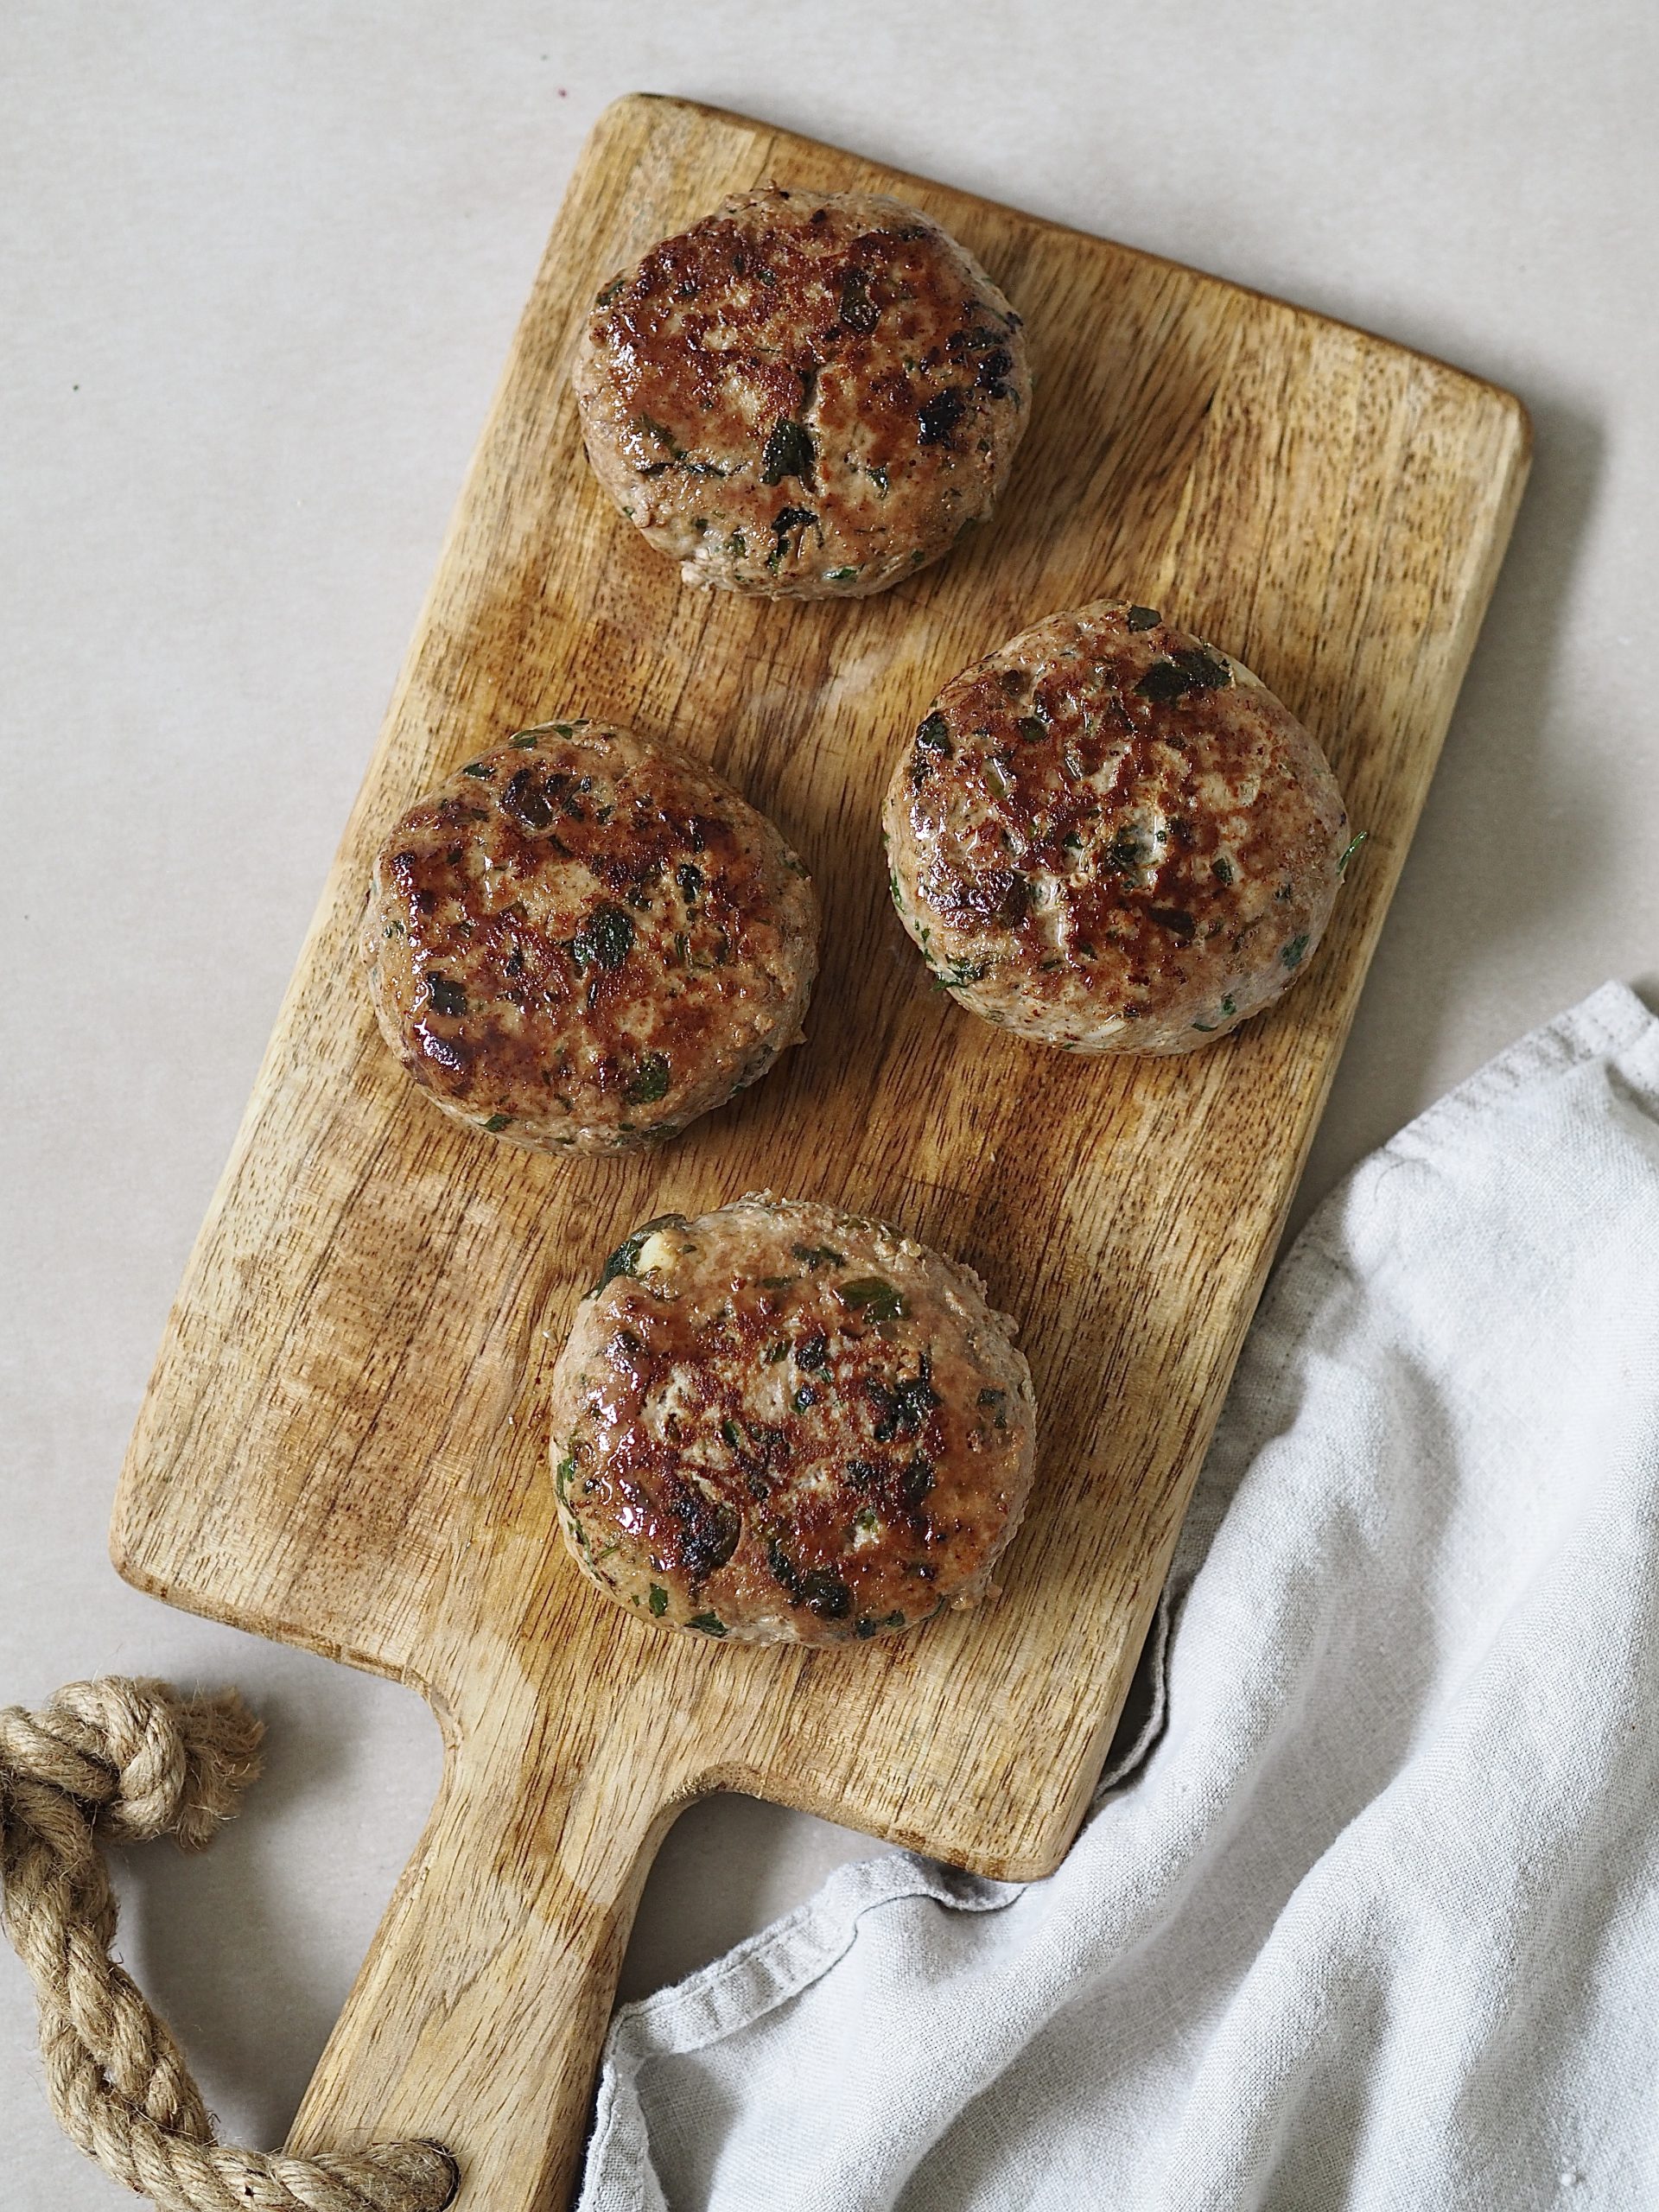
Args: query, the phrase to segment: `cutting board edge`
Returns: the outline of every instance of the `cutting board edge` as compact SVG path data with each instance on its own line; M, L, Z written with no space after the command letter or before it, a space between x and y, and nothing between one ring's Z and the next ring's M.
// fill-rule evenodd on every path
M1284 311L1300 320L1339 332L1419 362L1440 374L1478 391L1514 418L1522 441L1522 466L1529 468L1534 439L1533 420L1526 403L1509 387L1435 353L1323 309L1310 308L1268 289L1225 276L1158 250L1111 237L942 180L853 147L832 149L883 170L898 169L906 181L1003 217L1011 215L1089 245L1132 255L1135 260ZM771 137L805 138L808 135L718 105L673 94L638 91L617 95L597 115L577 158L579 169L605 134L637 109L671 108Z
M700 1764L696 1714L687 1704L677 1740L658 1758L652 1728L620 1726L614 1681L591 1716L548 1709L530 1696L497 1637L479 1666L494 1668L493 1738L464 1738L416 1669L389 1662L386 1652L421 1640L423 1624L401 1606L379 1616L389 1623L378 1658L353 1650L350 1638L289 1627L268 1611L262 1630L422 1689L445 1727L446 1778L429 1828L297 2121L296 2143L324 2149L392 2135L437 2133L450 2143L498 2212L546 2212L579 2155L593 2061L597 2055L620 1951L647 1862L677 1811L715 1787L746 1787L749 1776L722 1762L712 1741ZM1061 1698L1070 1732L1041 1726L1054 1713L1051 1676L1042 1675L1032 1726L1007 1758L1001 1742L977 1764L963 1750L988 1711L962 1695L976 1671L956 1672L957 1647L944 1635L950 1688L963 1725L955 1726L949 1704L918 1706L911 1717L950 1719L933 1763L915 1727L879 1739L891 1746L879 1788L862 1780L856 1760L848 1763L863 1798L849 1801L825 1756L825 1795L814 1802L810 1762L823 1699L790 1732L777 1732L770 1747L775 1759L796 1753L795 1777L787 1789L768 1784L753 1793L914 1845L901 1816L907 1793L920 1811L944 1801L954 1821L962 1776L981 1789L977 1824L987 1834L999 1820L1019 1835L1007 1850L957 1853L956 1863L1002 1878L1031 1879L1053 1871L1087 1811L1140 1640L1131 1626L1149 1618L1252 1312L1356 1016L1364 978L1438 760L1524 484L1530 426L1514 396L1432 357L1135 249L1001 209L1020 253L1021 223L1100 248L1098 272L1135 262L1179 270L1193 288L1266 303L1274 310L1273 335L1318 327L1344 334L1344 362L1355 378L1368 378L1382 353L1427 365L1414 392L1439 402L1443 423L1450 422L1456 499L1438 506L1440 527L1413 543L1449 549L1425 603L1434 619L1405 631L1399 657L1421 671L1411 721L1395 726L1413 733L1410 755L1384 741L1379 756L1407 783L1410 804L1378 806L1389 826L1361 912L1349 921L1351 976L1321 1011L1318 983L1272 1064L1283 1076L1290 1056L1317 1049L1318 1081L1287 1082L1300 1115L1294 1157L1272 1154L1281 1185L1267 1185L1250 1211L1252 1237L1278 1197L1274 1236L1228 1253L1234 1293L1226 1304L1227 1329L1216 1328L1210 1306L1211 1363L1208 1374L1175 1361L1171 1372L1185 1379L1160 1492L1167 1516L1146 1523L1133 1554L1141 1579L1116 1598L1117 1643L1074 1632L1052 1643L1050 1663L1072 1669ZM202 1316L185 1310L208 1245L235 1200L265 1086L284 1082L283 1059L295 1049L296 994L330 918L374 772L411 688L520 340L512 349L443 540L436 573L224 1173L181 1286L146 1408L170 1351L181 1362L169 1382L200 1362ZM254 1609L197 1599L175 1567L196 1571L214 1542L236 1541L238 1433L200 1393L188 1395L151 1431L167 1446L165 1473L187 1478L190 1450L205 1435L219 1455L194 1525L175 1512L170 1544L143 1544L134 1508L143 1452L143 1413L118 1490L111 1548L118 1566L140 1587L206 1616L249 1625ZM770 133L773 128L699 103L631 94L599 120L614 130L645 128L645 117L664 107ZM977 1673L982 1692L1014 1697L1015 1680L1004 1670L1008 1647L992 1621ZM1383 601L1369 620L1335 632L1364 655L1350 675L1379 667L1370 641L1395 639ZM283 1498L303 1441L282 1430L279 1458L243 1465L265 1468ZM1007 1815L1033 1772L1046 1784L1045 1816ZM308 1595L290 1570L278 1573L269 1586L291 1611ZM258 1263L246 1226L219 1262ZM1072 1752L1063 1763L1045 1758L1045 1737L1059 1733ZM467 1771L484 1772L507 1790L468 1791ZM866 1802L900 1808L891 1824L865 1818ZM1090 1726L1087 1700L1103 1686L1097 1726ZM722 1655L706 1653L705 1683L715 1682ZM584 168L605 141L598 126L582 156ZM229 1378L222 1345L213 1355L221 1388ZM336 1605L329 1625L349 1627L352 1615ZM250 1567L236 1570L245 1593L257 1580ZM448 1665L453 1650L431 1647L433 1665ZM1081 1668L1077 1655L1101 1655L1097 1671ZM976 196L913 181L967 203ZM288 1536L276 1534L274 1558L287 1551ZM721 1722L723 1745L732 1741L729 1711Z
M1087 245L1122 251L1141 261L1172 269L1205 285L1265 301L1300 320L1358 335L1368 343L1427 364L1436 372L1478 394L1483 405L1492 406L1508 420L1510 434L1506 468L1510 481L1505 489L1501 523L1490 531L1484 550L1481 584L1466 595L1459 610L1459 626L1463 633L1456 683L1448 686L1447 702L1433 756L1438 759L1464 674L1503 554L1524 485L1530 454L1530 423L1524 406L1515 395L1483 378L1408 346L1314 310L1305 308L1137 247L1122 246L1042 216L1023 215L1020 218L1048 231L1061 232ZM445 1702L442 1692L407 1661L385 1653L376 1655L340 1639L275 1616L214 1600L175 1574L163 1574L147 1562L127 1523L137 1476L143 1420L142 1412L118 1484L111 1538L111 1555L118 1571L133 1586L185 1610L310 1650L418 1689L442 1715ZM366 794L360 788L342 834L340 849L328 871L273 1030L271 1039L219 1185L211 1201L175 1306L184 1305L197 1255L211 1243L225 1197L233 1184L245 1145L257 1119L257 1109L268 1080L276 1077L290 1044L290 1016L314 941L333 912L339 893L338 875L347 866L347 854L353 842L357 811ZM495 393L443 536L436 572L368 764L371 767L397 715L427 626L429 604L436 589L459 519L467 505L474 477L499 410L512 358ZM1058 1862L1084 1815L1115 1723L1121 1697L1110 1700L1087 1754L1078 1761L1077 1772L1088 1777L1047 1827L1061 1840L1035 1859L1020 1858L1018 1879L1050 1870ZM690 111L765 135L778 135L774 127L727 109L665 95L633 92L613 102L596 121L581 161L585 163L607 131L642 110L668 108ZM1281 1229L1328 1095L1343 1046L1356 1015L1363 982L1380 933L1381 920L1365 948L1355 988L1342 1014L1339 1037L1332 1043L1326 1061L1319 1105L1310 1115L1295 1170L1287 1174L1279 1216ZM789 1791L770 1786L756 1792L772 1802L796 1804L829 1818L846 1819L848 1807L825 1810L823 1801L811 1802L810 1790ZM912 181L950 197L972 201L1000 213L1021 214L976 194L919 176ZM1424 776L1408 830L1399 842L1402 861L1427 793L1432 770ZM913 1834L899 1823L869 1827L868 1832L904 1842L914 1842ZM1265 1255L1239 1334L1240 1343L1270 1262ZM1183 1513L1203 1459L1201 1449L1179 1494ZM954 1862L982 1868L981 1857L963 1852ZM1179 1514L1167 1547L1172 1554L1179 1536ZM1229 1377L1238 1352L1236 1344L1224 1370ZM1122 1686L1126 1692L1131 1662ZM1217 1389L1217 1412L1224 1390ZM1155 1591L1146 1618L1156 1602ZM854 154L855 160L873 158Z

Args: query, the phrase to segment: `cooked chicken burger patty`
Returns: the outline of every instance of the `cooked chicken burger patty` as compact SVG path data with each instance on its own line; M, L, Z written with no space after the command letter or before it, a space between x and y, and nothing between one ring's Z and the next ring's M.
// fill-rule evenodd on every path
M798 1036L817 965L817 904L807 873L772 823L706 766L610 725L572 720L524 730L465 768L403 817L376 857L362 937L375 1010L392 1052L440 1107L480 1128L531 1147L610 1153L664 1139L757 1078Z
M1084 1052L1173 1053L1204 1046L1274 1001L1299 975L1328 922L1351 844L1342 796L1317 741L1246 668L1141 606L1102 602L1043 621L955 678L933 703L894 772L883 813L893 893L901 919L938 978L968 1010L1036 1040Z
M974 1274L880 1224L762 1192L692 1221L671 1214L637 1230L613 1254L581 1307L553 1377L551 1446L562 1527L578 1566L609 1597L654 1625L735 1640L831 1644L911 1629L946 1606L969 1606L987 1592L991 1567L1017 1529L1032 1482L1034 1406L1028 1369Z
M600 483L654 545L680 561L685 582L774 597L861 596L885 588L946 551L964 528L988 514L1026 424L1031 391L1021 321L975 259L925 215L888 197L767 188L733 199L687 232L662 242L600 291L574 372L587 450Z

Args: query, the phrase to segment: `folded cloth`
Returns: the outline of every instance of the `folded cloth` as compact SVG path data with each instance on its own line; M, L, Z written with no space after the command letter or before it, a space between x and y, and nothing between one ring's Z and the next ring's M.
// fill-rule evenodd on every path
M606 2052L582 2212L1028 2212L1103 2207L1305 2210L1659 2207L1659 1646L1654 1541L1659 1479L1659 1022L1615 984L1510 1051L1402 1132L1326 1201L1276 1274L1254 1325L1175 1560L1164 1732L1135 1773L1108 1790L1058 1872L1025 1887L975 1879L900 1853L841 1870L810 1904L684 1983L619 2012Z

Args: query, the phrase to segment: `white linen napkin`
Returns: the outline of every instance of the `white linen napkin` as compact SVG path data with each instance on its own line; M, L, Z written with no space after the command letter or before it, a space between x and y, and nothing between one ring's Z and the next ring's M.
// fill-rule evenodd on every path
M1071 2212L1105 2206L1189 2212L1652 2208L1659 2204L1659 1623L1653 1541L1659 1489L1659 1025L1623 986L1611 985L1510 1050L1408 1128L1332 1194L1281 1267L1256 1317L1171 1576L1166 1726L1130 1777L1109 1789L1059 1872L1026 1887L980 1881L903 1853L842 1869L810 1904L684 1983L619 2012L607 2048L582 2212Z

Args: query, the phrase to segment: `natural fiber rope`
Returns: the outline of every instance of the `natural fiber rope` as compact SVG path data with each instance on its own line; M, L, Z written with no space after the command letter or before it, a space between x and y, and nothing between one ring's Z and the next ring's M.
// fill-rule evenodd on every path
M222 2146L172 2035L111 1955L118 1910L95 1835L125 1843L171 1834L187 1850L205 1847L257 1772L261 1726L233 1691L184 1700L162 1681L105 1678L62 1688L41 1712L0 1707L0 1919L35 1984L48 2094L64 2131L114 2177L168 2212L438 2212L456 2195L458 2168L442 2146L421 2141L378 2145L359 2153L296 2158Z

